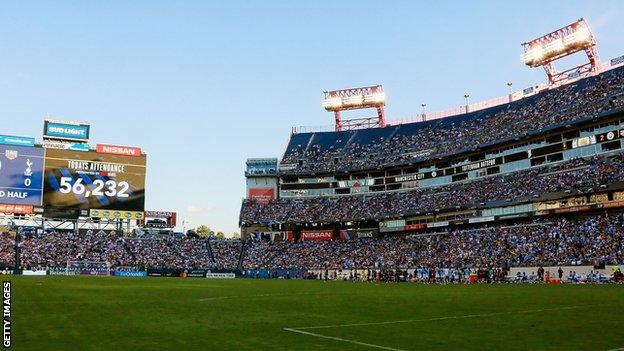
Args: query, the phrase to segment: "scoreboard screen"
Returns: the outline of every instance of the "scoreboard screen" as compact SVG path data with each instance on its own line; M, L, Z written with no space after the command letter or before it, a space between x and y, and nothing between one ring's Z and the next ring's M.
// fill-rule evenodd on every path
M146 156L142 155L137 157L121 155L103 154L91 151L87 152L57 149L47 149L45 160L43 206L47 207L67 210L74 209L102 209L136 211L144 211L145 191Z
M8 145L0 145L0 204L27 205L37 206L41 205L42 193L42 176L44 160L44 149L40 148Z

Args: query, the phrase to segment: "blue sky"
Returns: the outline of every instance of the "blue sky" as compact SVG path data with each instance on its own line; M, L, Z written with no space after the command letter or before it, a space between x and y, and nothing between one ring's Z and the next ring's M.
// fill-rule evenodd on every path
M149 154L147 209L178 211L189 229L203 223L228 233L237 231L238 210L245 194L244 163L248 157L278 157L284 150L292 125L331 125L333 117L319 106L323 90L383 83L387 96L387 117L398 118L419 113L424 102L430 111L461 105L467 91L475 102L506 94L508 80L518 89L544 81L543 70L525 68L520 62L521 43L585 16L598 38L601 58L605 60L624 54L624 40L621 33L624 5L621 1L582 2L578 1L404 2L358 0L333 2L243 1L196 2L118 1L1 2L0 9L0 133L40 137L44 118L48 115L67 120L88 120L92 125L91 142L142 146Z

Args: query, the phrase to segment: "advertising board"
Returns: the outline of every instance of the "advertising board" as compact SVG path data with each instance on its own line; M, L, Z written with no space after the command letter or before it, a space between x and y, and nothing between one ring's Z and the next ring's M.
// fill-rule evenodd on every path
M0 135L0 144L7 145L24 146L28 146L33 147L35 144L35 139L31 137L10 136L8 135Z
M94 218L120 219L139 220L143 220L144 216L143 212L139 211L112 210L102 209L91 209L89 212L89 217Z
M0 213L17 214L30 214L34 213L34 206L30 205L14 205L0 204Z
M90 126L86 124L74 124L51 121L46 120L44 123L44 130L43 134L44 138L63 140L85 141L89 140Z
M318 230L316 231L303 231L301 232L301 236L302 240L323 241L329 241L333 239L333 230Z
M103 154L107 154L127 156L139 157L143 154L141 148L135 147L123 146L113 145L101 144L97 144L96 149L97 152Z
M275 198L275 190L272 188L249 188L248 191L248 198L256 201L261 204L268 204L271 200Z

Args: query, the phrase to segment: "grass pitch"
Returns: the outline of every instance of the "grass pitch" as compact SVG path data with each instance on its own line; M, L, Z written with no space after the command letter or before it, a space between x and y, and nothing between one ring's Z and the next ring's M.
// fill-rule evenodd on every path
M12 277L13 349L18 350L414 350L487 350L610 350L624 348L624 285L570 285L556 286L534 285L470 285L428 286L405 283L372 283L266 280L220 280L164 278L72 277Z

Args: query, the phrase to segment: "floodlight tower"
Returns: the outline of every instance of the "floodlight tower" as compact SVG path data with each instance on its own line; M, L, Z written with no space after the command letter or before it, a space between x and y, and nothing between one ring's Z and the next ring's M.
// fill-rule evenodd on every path
M385 102L385 95L381 85L372 86L329 91L324 91L324 98L321 105L329 112L334 112L335 118L335 130L337 131L376 127L385 127L385 114L384 110ZM343 120L341 115L341 111L361 109L367 108L375 108L377 111L377 117L355 118Z
M521 55L521 61L525 64L533 68L541 66L545 69L548 79L550 85L553 86L562 84L568 81L589 76L597 72L599 60L596 44L596 39L591 30L587 22L582 18L575 22L541 37L522 44L524 52ZM589 62L561 72L558 72L555 66L554 61L581 51L584 51L588 58Z

